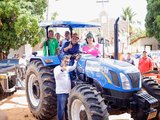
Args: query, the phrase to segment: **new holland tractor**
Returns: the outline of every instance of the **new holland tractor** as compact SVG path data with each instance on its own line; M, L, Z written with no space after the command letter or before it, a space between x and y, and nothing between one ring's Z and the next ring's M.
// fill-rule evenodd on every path
M125 62L112 59L107 59L99 57L98 58L87 55L82 54L80 59L78 60L76 70L76 74L77 80L73 81L75 86L73 87L69 96L68 103L68 110L69 120L108 120L110 114L117 114L125 112L129 112L134 120L142 120L153 119L158 120L158 100L154 97L147 93L147 89L146 91L142 89L142 84L141 75L138 69L134 66L130 64ZM59 56L50 56L42 57L36 56L31 58L28 67L27 65L26 80L26 92L28 103L30 110L35 117L40 120L49 120L56 116L56 102L55 85L55 81L53 71L54 67L60 64ZM95 27L100 27L100 25L88 23L75 22L67 21L54 21L52 22L43 22L39 25L45 28L47 33L49 27L58 27L69 28L72 34L72 29L76 28Z

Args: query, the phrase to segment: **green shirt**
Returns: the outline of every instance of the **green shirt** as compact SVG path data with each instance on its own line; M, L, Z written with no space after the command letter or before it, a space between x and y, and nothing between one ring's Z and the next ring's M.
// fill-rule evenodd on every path
M52 56L56 55L56 51L58 47L58 42L54 37L53 39L49 39L48 42L49 46L48 44L50 52L50 56ZM44 42L43 48L43 52L44 56L47 56L48 54L47 47L46 46L46 42Z

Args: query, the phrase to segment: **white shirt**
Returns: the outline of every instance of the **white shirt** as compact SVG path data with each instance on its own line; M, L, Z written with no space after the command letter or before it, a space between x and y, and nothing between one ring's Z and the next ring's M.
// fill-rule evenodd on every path
M77 61L75 61L73 66L67 66L66 71L62 71L61 68L61 66L60 65L55 67L54 70L54 75L56 83L56 94L70 93L71 89L71 81L69 76L69 72L74 70L76 67L76 65Z

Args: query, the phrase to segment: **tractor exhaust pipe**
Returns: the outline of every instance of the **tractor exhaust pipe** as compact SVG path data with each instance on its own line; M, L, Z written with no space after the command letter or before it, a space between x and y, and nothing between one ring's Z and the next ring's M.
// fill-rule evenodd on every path
M114 59L118 60L118 26L119 16L116 20L115 24L114 25Z

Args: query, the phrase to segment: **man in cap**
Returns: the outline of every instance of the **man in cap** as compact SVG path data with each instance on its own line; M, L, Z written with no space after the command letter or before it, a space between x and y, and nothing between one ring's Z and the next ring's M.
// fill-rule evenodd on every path
M73 65L74 63L74 59L75 59L73 55L78 54L80 51L80 45L78 43L79 38L77 33L73 33L71 39L71 41L65 43L62 49L64 53L64 55L71 55L70 61L69 65ZM75 80L76 78L75 71L73 71L69 73L71 80Z
M63 47L64 48L62 48L65 55L72 55L78 53L79 53L80 49L80 47L78 43L79 38L77 33L73 33L72 38L71 36L71 41L66 42Z

